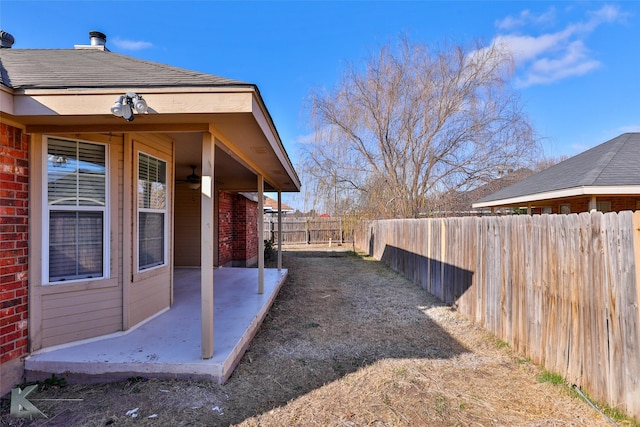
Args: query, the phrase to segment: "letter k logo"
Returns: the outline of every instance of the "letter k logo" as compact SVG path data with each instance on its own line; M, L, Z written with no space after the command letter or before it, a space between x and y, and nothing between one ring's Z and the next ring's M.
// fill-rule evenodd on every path
M39 418L46 418L48 417L32 404L26 397L33 392L39 386L35 385L31 385L22 390L18 387L12 389L11 400L10 415L19 418L26 418L33 419L34 417Z

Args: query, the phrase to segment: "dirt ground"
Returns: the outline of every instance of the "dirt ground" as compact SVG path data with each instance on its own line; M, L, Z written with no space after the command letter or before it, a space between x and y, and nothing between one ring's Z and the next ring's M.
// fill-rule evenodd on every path
M562 387L537 380L541 370L484 331L380 263L357 255L344 248L303 247L285 249L283 263L290 273L265 321L238 367L225 385L197 381L132 378L127 381L94 385L52 385L28 397L50 418L29 421L10 417L7 397L1 403L0 426L417 426L594 426L611 424L583 401L571 395Z

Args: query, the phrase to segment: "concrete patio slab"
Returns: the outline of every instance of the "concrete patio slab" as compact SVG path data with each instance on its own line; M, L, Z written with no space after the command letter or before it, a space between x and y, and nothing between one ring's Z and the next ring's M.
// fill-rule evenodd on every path
M258 294L258 268L220 268L214 270L214 357L206 360L201 359L200 269L176 268L174 272L174 306L132 330L90 340L42 350L29 356L25 362L27 381L41 380L55 374L73 382L92 382L123 379L136 376L162 378L204 378L223 383L232 373L266 315L287 275L287 270L265 269L264 294Z

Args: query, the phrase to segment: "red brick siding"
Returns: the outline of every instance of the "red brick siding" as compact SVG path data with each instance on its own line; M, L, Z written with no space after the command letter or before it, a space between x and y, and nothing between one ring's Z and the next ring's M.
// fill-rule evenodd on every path
M554 214L560 213L560 204L570 204L572 213L588 212L589 208L590 196L584 196L571 198L550 200L546 202L535 202L536 207L532 210L534 214L542 212L542 206L550 206ZM611 202L611 212L618 212L626 210L636 210L638 201L640 201L640 195L620 196L597 196L597 202Z
M247 220L246 225L247 229L246 234L246 251L247 259L255 258L258 254L258 217L259 219L258 210L258 204L247 200L246 216Z
M232 264L243 265L249 260L257 256L257 203L251 201L240 195L221 192L218 196L218 265L225 265Z
M236 219L234 223L234 236L238 236L234 243L234 260L241 261L247 261L257 256L258 241L257 238L257 203L251 201L239 195L238 198L235 211L236 213Z
M226 265L233 261L233 219L234 215L233 208L234 202L232 193L220 192L218 194L218 265Z
M245 210L245 204L246 198L240 196L236 198L234 205L234 217L232 226L234 238L233 247L233 259L236 261L246 261L246 225L247 220Z
M0 122L0 364L26 355L28 350L27 320L28 316L28 217L29 213L28 198L28 137L19 129Z

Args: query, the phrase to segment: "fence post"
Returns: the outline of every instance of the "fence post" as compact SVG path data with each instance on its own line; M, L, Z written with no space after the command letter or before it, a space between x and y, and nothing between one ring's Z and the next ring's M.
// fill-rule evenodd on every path
M636 319L630 323L635 323L635 336L625 336L629 341L629 345L625 347L636 356L627 362L627 381L629 381L627 391L627 412L640 421L640 352L639 348L640 344L640 211L634 211L632 220L635 269L635 302L631 301L627 302L627 307L631 307L635 306L636 314Z

